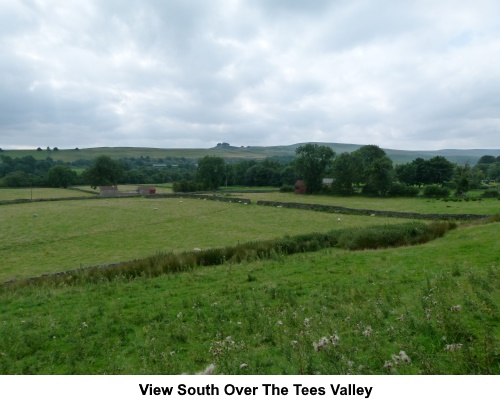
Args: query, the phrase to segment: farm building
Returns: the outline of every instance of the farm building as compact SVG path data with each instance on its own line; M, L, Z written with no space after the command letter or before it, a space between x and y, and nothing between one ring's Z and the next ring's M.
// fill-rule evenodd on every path
M307 189L306 186L305 182L301 180L297 180L295 184L295 193L298 194L305 194Z
M116 186L100 186L99 188L101 197L114 197L118 196L118 187Z
M138 186L137 190L138 194L145 195L151 195L156 194L156 187L152 186Z

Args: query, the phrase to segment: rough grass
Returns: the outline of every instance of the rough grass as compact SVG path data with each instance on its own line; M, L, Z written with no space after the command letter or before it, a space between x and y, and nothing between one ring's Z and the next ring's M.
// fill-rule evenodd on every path
M213 362L219 374L500 374L500 355L499 350L500 268L499 223L485 225L458 229L424 245L381 250L347 251L331 249L291 256L276 255L274 259L240 264L228 263L215 267L199 268L190 272L129 280L122 278L70 287L48 288L24 288L0 293L0 374L166 374L196 373Z

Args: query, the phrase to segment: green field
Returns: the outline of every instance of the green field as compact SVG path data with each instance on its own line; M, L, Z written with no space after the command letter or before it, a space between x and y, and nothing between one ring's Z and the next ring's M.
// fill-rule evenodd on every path
M0 251L2 255L2 269L0 281L89 266L124 261L147 256L160 252L211 248L257 240L264 240L284 236L319 231L327 231L335 227L364 226L370 224L403 222L398 219L345 216L340 224L332 214L297 210L276 209L251 205L190 199L163 199L129 198L125 199L98 199L46 202L0 206L2 221L2 232L0 236Z
M50 188L0 188L0 201L18 200L44 199L57 198L86 197L90 196L90 194L74 189ZM83 190L93 191L96 192L89 187Z
M493 198L487 198L475 201L459 201L430 199L422 197L416 198L406 198L402 197L394 198L381 198L357 196L351 197L320 195L305 195L289 193L240 193L234 192L233 195L251 199L253 201L263 200L285 202L296 202L308 204L319 204L360 209L387 211L412 212L426 214L432 213L455 214L493 214L500 213L500 200Z
M0 284L0 374L175 374L200 372L213 363L217 374L500 374L500 222L466 222L440 238L422 245L376 250L350 251L334 248L288 256L277 252L269 259L196 268L155 277L117 278L81 282L71 286L59 283L34 285ZM159 199L133 198L41 202L0 206L0 248L2 259L0 281L150 256L159 252L204 249L293 235L407 222L391 218L343 215L339 223L336 214L193 199ZM313 197L274 193L241 196L264 200L297 201L359 208L421 212L448 212L444 202L419 199L384 199ZM498 214L498 199L461 203L459 212Z

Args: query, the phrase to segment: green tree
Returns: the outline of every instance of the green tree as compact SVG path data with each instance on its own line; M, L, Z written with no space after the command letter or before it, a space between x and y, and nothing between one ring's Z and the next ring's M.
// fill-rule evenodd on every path
M366 182L363 191L372 194L377 194L383 196L385 196L390 188L393 180L393 167L392 160L386 156L377 159L371 164L367 170Z
M358 169L356 162L356 158L351 154L346 151L335 158L333 162L332 168L334 179L332 185L332 190L336 193L348 195L354 194L353 184L356 180L356 173Z
M69 167L61 165L57 165L49 169L47 176L47 181L49 186L54 187L61 187L66 188L71 185L75 184L77 177L77 173L70 169Z
M328 171L331 167L336 153L329 147L325 146L320 146L316 144L307 144L298 147L296 150L297 157L294 161L294 165L298 174L306 184L307 188L307 193L311 194L321 191L322 187L322 181Z
M452 180L454 173L454 164L449 161L445 158L441 156L436 156L428 160L427 166L428 170L427 177L427 184L437 184L442 185L446 182Z
M198 165L196 174L196 178L198 182L202 183L204 188L208 190L216 189L223 185L226 179L226 166L223 158L214 156L206 156L198 160Z
M375 145L367 145L360 148L352 153L353 158L355 158L358 166L357 174L355 183L366 183L371 171L371 167L374 162L379 159L386 157L385 151L379 147Z
M110 157L106 155L98 156L93 163L83 174L84 179L89 183L91 187L95 189L99 186L104 186L117 185L119 180L123 174L123 170L121 164Z

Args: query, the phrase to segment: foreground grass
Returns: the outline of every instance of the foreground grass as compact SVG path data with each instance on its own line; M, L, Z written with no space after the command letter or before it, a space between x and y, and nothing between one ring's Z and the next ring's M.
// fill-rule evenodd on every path
M0 252L2 259L0 282L13 278L21 278L93 265L113 263L145 257L161 252L191 250L197 247L204 249L258 240L266 240L284 236L326 231L350 227L401 222L405 220L356 216L342 216L343 222L338 222L336 216L326 213L274 208L192 199L162 199L130 198L126 199L95 199L72 201L60 201L0 206L1 225L0 242Z
M500 223L455 229L444 237L423 245L394 249L354 252L332 249L244 264L199 268L190 272L152 278L122 279L61 288L28 287L0 293L0 373L5 374L164 374L195 373L213 362L219 374L385 374L499 374L500 247L498 237Z

